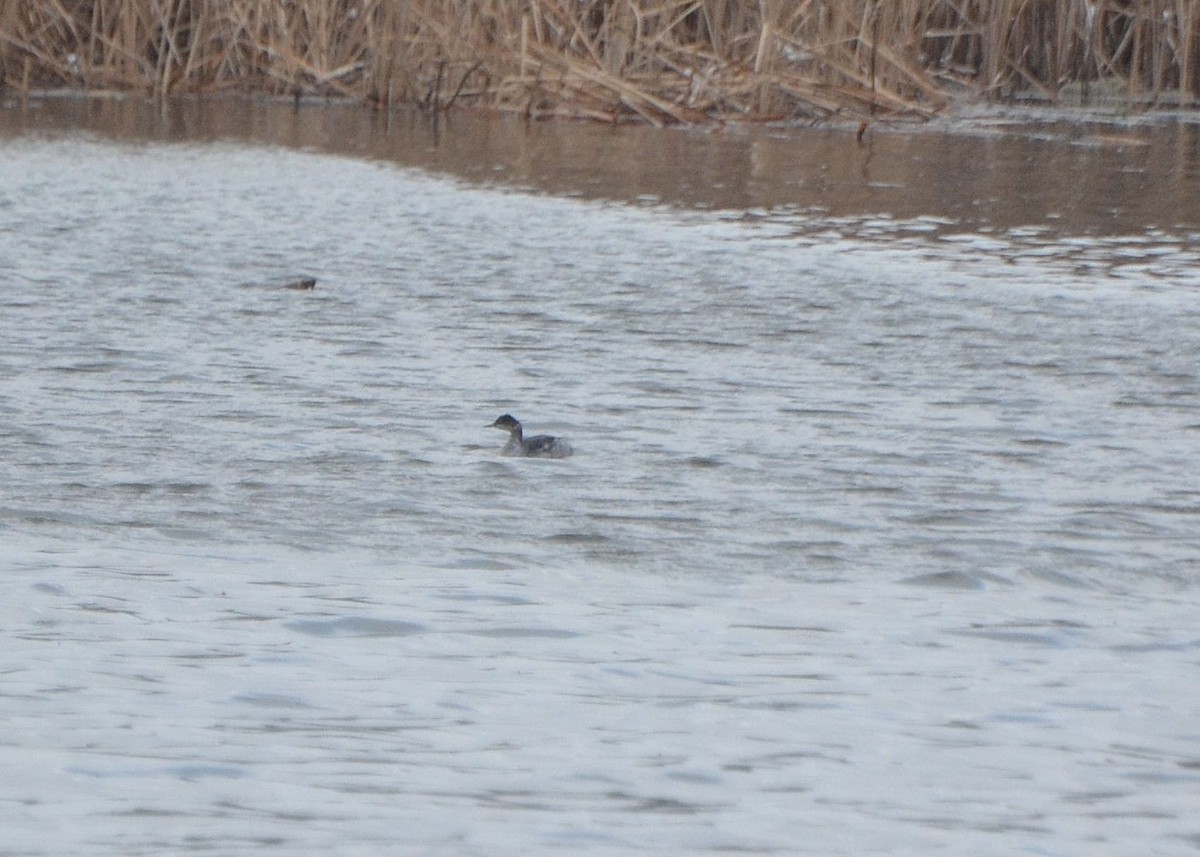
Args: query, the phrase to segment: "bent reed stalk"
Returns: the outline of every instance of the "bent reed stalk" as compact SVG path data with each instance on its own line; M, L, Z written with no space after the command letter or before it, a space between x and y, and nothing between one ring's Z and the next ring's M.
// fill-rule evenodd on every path
M282 95L342 96L386 107L409 102L433 111L468 104L539 117L564 116L663 124L735 119L929 117L957 93L977 93L989 98L1084 102L1098 94L1135 104L1196 106L1200 77L1200 0L0 0L0 85L26 93L33 87L134 90L165 96L239 89Z

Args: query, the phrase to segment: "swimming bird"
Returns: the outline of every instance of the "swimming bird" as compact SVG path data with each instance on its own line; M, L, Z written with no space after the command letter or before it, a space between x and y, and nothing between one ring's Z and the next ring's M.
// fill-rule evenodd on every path
M514 456L564 458L572 454L572 447L563 439L548 435L539 435L524 439L522 424L510 414L503 414L489 426L509 432L509 439L502 451L503 455Z

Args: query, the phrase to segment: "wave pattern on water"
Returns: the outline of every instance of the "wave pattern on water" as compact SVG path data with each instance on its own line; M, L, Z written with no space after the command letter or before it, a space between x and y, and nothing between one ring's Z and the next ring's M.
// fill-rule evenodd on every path
M203 150L181 157L181 149L121 150L81 143L14 147L10 214L25 238L10 241L13 283L5 298L13 329L4 346L7 519L13 525L122 533L362 548L410 547L409 556L438 564L465 547L511 555L515 522L533 537L521 563L630 558L659 567L689 567L701 539L706 560L804 573L804 557L769 545L813 541L849 571L921 572L965 540L993 543L976 561L999 573L1028 567L1031 547L1061 571L1093 569L1093 546L1122 568L1113 540L1159 556L1130 570L1188 578L1195 570L1189 518L1152 510L1200 505L1189 474L1200 385L1191 255L1158 253L1156 275L1091 278L1050 257L967 243L952 253L870 243L782 241L772 228L724 224L718 216L671 222L660 215L447 187L413 175L267 150ZM566 467L496 462L480 421L511 409L537 429L569 434L585 454ZM310 294L271 287L293 269L316 272L322 285ZM64 217L80 225L66 246L49 226ZM273 195L260 189L303 173L310 180Z
M1195 670L1200 494L1194 478L1200 408L1200 317L1194 249L1154 232L1077 245L1059 232L929 237L882 218L836 224L799 210L742 221L473 189L396 168L266 148L109 145L87 140L14 140L1 160L0 512L8 727L2 740L7 845L17 853L152 853L183 848L477 853L750 850L767 853L995 851L1195 853ZM565 462L502 458L490 422L502 412L571 440L577 454ZM312 292L279 287L300 272L319 280Z

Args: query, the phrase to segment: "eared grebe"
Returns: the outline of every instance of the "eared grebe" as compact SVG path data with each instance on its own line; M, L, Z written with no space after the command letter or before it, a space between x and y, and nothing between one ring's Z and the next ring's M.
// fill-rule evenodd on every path
M509 414L504 414L495 420L490 426L510 433L509 439L502 451L503 455L556 458L564 458L572 454L572 449L564 439L546 435L540 435L524 439L521 423Z

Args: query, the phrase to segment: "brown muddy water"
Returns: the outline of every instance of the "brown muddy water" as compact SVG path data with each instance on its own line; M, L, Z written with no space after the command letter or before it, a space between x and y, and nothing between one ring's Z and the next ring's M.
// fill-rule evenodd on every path
M350 105L308 105L295 110L290 104L205 100L159 105L133 100L51 98L0 114L0 133L90 131L116 141L191 143L225 141L282 146L383 161L451 175L474 183L520 188L548 194L690 208L764 212L803 212L813 220L880 216L899 222L929 218L943 230L1001 231L1019 227L1053 228L1074 235L1121 234L1153 227L1194 231L1200 221L1200 116L974 108L927 125L876 123L859 142L854 127L733 126L674 130L564 122L526 122L515 118L456 113L435 117L414 111L381 113Z
M203 102L170 106L53 98L0 110L0 766L0 854L312 853L517 854L757 853L768 854L1197 854L1200 850L1200 487L1200 156L1196 123L1136 116L1104 124L1032 114L979 114L923 128L873 128L860 146L852 128L672 130L371 113L354 108ZM504 457L491 421L506 411L575 447L563 461Z

